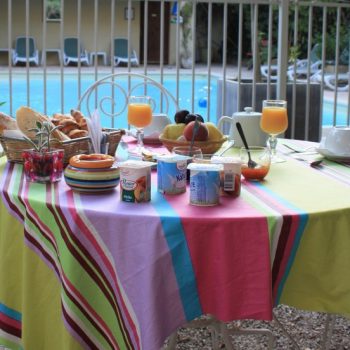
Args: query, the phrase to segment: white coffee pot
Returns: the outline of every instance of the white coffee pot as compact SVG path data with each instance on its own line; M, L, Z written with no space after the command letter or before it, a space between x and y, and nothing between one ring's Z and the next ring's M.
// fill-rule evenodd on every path
M245 107L243 112L238 112L234 113L232 117L224 116L219 119L218 126L219 130L224 133L224 129L225 123L230 124L228 137L232 140L234 140L235 147L244 147L243 143L236 127L236 122L240 122L246 137L248 145L253 146L266 146L268 135L261 130L260 125L261 113L253 111L252 107Z

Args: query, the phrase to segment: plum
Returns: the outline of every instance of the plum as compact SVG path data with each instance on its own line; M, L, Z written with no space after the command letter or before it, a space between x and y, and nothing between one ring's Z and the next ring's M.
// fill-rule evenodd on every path
M176 112L174 118L176 124L183 123L185 123L185 119L186 117L189 113L189 111L187 110L180 110Z
M202 116L198 114L188 114L187 116L186 114L185 120L185 124L189 124L191 122L196 120L196 119L201 122L204 122L204 120Z

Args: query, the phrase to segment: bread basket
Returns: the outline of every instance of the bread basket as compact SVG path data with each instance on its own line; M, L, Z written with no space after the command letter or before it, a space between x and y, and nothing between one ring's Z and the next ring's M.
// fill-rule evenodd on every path
M78 138L60 142L52 142L52 147L56 148L60 148L64 150L64 165L68 164L70 157L77 154L87 154L92 153L92 143L90 137L86 137ZM0 142L4 150L4 152L9 162L23 163L22 152L26 149L30 149L33 147L29 142L22 138L0 136ZM105 134L105 153L114 156L121 138L124 135L125 131L121 129L103 129L103 133Z
M220 149L223 143L227 140L227 139L226 135L219 140L197 141L194 142L194 146L196 146L200 148L203 154L210 154L214 153ZM190 141L180 141L172 139L165 139L162 133L159 137L159 139L167 149L171 152L174 147L181 146L188 146L190 145Z

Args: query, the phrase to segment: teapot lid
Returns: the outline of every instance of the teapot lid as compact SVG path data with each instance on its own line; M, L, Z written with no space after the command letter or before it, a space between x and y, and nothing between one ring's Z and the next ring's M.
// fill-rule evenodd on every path
M251 107L246 107L245 106L244 111L238 112L236 112L232 115L235 116L252 117L261 117L261 113L253 111L253 108Z

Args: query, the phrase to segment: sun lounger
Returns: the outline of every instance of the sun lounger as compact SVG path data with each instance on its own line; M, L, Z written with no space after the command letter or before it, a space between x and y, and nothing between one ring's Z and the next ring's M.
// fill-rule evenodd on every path
M39 64L39 56L38 51L36 48L35 41L33 37L18 37L17 36L15 49L13 51L12 61L14 66L18 63L25 63L30 62L28 63L33 63L38 66ZM28 53L27 51L27 42L29 46Z

